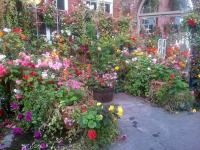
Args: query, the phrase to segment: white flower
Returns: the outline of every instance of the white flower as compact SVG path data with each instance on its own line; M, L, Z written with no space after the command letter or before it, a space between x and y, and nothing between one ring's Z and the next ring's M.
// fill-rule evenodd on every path
M138 60L138 58L136 57L134 58L132 58L133 63L134 62Z
M62 29L61 31L62 35L64 32Z
M71 37L71 31L69 30L65 30L65 31L69 37L70 35Z
M157 59L155 58L151 60L154 62L152 63L156 64L157 63Z
M128 64L131 62L128 60L126 60L125 63Z
M20 94L22 92L20 90L16 89L14 89L14 91L16 94Z
M8 33L11 32L11 29L7 28L4 28L3 31Z
M43 71L45 72L42 72L42 78L45 79L48 77L47 71Z
M152 69L149 67L146 69L150 71Z
M7 57L5 55L0 55L0 61L2 61Z
M53 80L55 78L55 74L52 74L51 77Z

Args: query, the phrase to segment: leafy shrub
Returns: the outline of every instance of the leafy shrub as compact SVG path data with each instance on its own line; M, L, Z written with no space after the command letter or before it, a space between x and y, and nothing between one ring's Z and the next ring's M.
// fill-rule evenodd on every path
M130 64L128 67L128 71L126 76L125 78L124 87L125 91L126 91L131 94L135 96L148 96L149 88L150 90L149 84L150 86L150 81L151 81L153 77L152 76L152 72L151 67L152 69L152 64L149 58L147 58L144 56L140 57L138 57L138 60L131 63Z
M167 110L172 111L177 111L190 110L192 107L194 98L189 90L188 84L183 81L179 79L174 79L174 81L172 83L166 82L162 85L161 86L159 89L152 93L150 97L151 97L152 102L158 105L166 108Z

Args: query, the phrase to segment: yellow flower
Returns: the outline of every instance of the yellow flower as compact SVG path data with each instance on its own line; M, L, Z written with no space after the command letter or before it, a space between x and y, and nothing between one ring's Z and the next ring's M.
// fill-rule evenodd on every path
M120 118L123 114L123 110L122 106L118 106L117 110L117 114Z
M198 74L198 78L200 78L200 74Z
M122 50L118 49L117 48L116 53L120 54L122 52L120 51Z
M195 109L193 109L192 112L195 113L198 111Z
M100 106L103 104L99 102L95 105Z
M120 67L118 66L117 65L114 69L116 70L114 71L119 71Z
M114 111L114 106L112 105L110 105L108 109L111 113L112 112Z

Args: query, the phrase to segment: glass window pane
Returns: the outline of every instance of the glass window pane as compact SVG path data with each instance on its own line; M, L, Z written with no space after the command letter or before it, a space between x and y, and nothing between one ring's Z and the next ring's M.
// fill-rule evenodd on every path
M90 6L91 5L93 5L94 10L98 9L97 8L97 3L95 2L91 2Z
M110 4L105 4L105 12L110 13Z
M57 8L61 10L65 10L65 4L64 0L57 0Z

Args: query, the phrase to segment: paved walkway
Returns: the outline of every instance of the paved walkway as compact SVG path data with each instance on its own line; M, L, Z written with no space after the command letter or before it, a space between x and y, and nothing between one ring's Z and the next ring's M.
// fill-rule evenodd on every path
M112 144L110 150L200 150L200 112L196 113L190 113L186 112L175 114L171 114L165 111L161 108L154 107L149 104L145 102L141 98L133 97L121 93L116 95L113 102L116 104L121 104L124 109L124 115L119 121L119 127L122 133L127 135L127 140Z

